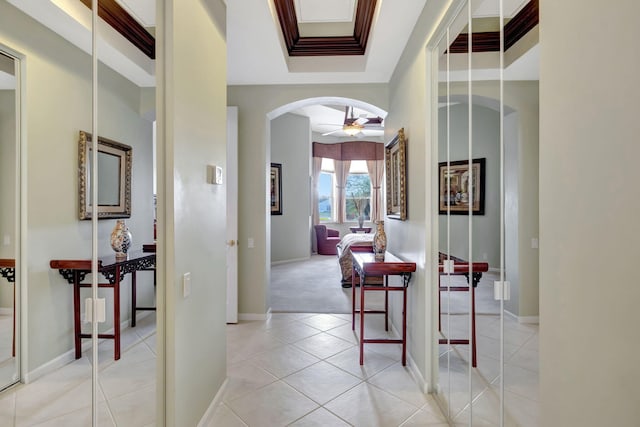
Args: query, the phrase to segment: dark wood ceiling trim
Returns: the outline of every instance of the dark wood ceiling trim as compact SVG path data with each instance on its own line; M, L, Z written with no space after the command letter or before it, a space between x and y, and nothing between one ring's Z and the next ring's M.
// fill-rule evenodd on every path
M377 0L359 0L356 11L353 36L329 37L300 37L298 28L298 24L293 0L274 0L274 3L289 56L324 56L347 55L364 55L374 15Z
M505 51L511 47L539 23L539 0L531 0L504 27L505 47ZM500 51L500 31L488 32L473 33L472 40L472 52L495 52ZM449 53L468 53L468 33L461 33L450 46Z
M505 37L505 52L539 23L539 0L532 0L525 5L517 15L506 24L504 29Z
M133 18L114 0L99 0L98 16L101 18L150 58L155 60L155 38L141 25ZM91 9L92 0L81 0L84 5Z

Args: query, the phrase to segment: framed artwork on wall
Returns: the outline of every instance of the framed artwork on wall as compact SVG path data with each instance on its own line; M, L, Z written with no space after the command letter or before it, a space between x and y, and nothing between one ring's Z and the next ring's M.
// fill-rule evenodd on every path
M271 163L270 184L270 199L271 215L282 215L282 171L282 165L278 163Z
M443 162L439 163L439 214L447 214L448 211L453 215L468 215L471 207L472 215L484 215L485 201L485 170L486 158L480 158L478 159L473 159L471 163L472 171L469 171L469 160Z
M403 128L401 128L393 139L385 145L385 161L387 217L392 219L407 220L407 181L406 158L406 141Z

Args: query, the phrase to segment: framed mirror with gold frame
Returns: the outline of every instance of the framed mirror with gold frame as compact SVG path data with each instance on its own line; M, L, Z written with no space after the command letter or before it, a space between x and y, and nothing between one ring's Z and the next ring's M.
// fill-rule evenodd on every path
M131 214L131 182L132 160L132 147L124 144L98 136L98 207L97 211L98 219L115 218L129 218ZM92 137L90 133L80 131L78 152L79 164L78 172L79 206L79 219L84 220L91 219L94 211L92 204L92 192L94 187L91 180L92 176Z

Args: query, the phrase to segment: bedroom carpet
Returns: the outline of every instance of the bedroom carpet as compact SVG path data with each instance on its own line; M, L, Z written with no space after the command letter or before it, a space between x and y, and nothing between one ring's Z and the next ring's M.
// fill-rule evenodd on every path
M336 255L312 255L309 260L291 262L271 266L271 308L273 312L324 313L351 313L351 288L342 288L340 283L341 275ZM496 273L489 272L484 274L476 290L476 314L499 314L499 303L493 299L493 281L499 278ZM450 308L451 314L460 314L468 312L468 292L452 292L450 298ZM383 308L383 302L382 293L367 293L367 308ZM466 279L462 276L452 276L452 285L466 285ZM447 312L447 297L443 292L442 299L442 313ZM446 280L443 276L443 286Z
M298 261L274 265L271 266L271 274L270 305L273 312L322 313L335 313L340 314L351 313L351 288L341 288L341 275L337 255L312 255L309 260ZM367 308L381 308L383 300L382 295L367 293Z

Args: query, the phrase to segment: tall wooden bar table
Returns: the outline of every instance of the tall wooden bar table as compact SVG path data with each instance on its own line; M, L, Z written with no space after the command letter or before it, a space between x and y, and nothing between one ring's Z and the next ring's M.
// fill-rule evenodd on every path
M113 255L98 259L98 271L107 279L109 283L97 283L100 288L113 288L114 308L113 334L98 334L98 338L114 339L114 360L120 360L120 283L127 273L131 273L133 281L136 271L147 270L155 266L156 254L139 251L131 251L126 259L118 259ZM82 338L91 338L91 334L82 333L80 317L81 310L80 293L80 288L90 288L92 283L82 283L86 276L91 273L91 260L50 260L50 267L57 270L73 287L75 356L76 360L82 356L81 343Z
M353 266L352 277L352 330L355 330L355 314L360 313L360 333L359 337L360 365L364 363L364 355L363 351L365 343L385 343L392 344L397 343L402 344L402 365L406 366L406 316L407 288L412 274L416 269L416 264L412 262L405 262L390 253L386 252L383 260L376 260L373 252L359 252L352 247ZM385 330L388 330L388 291L402 292L403 296L402 321L402 339L365 339L364 334L364 313L383 313L385 317ZM385 310L365 310L365 294L369 291L385 291ZM360 308L356 309L356 296L355 289L357 284L356 273L359 277L360 289ZM389 285L389 276L398 275L402 280L402 285ZM384 277L383 284L367 282L366 277Z

